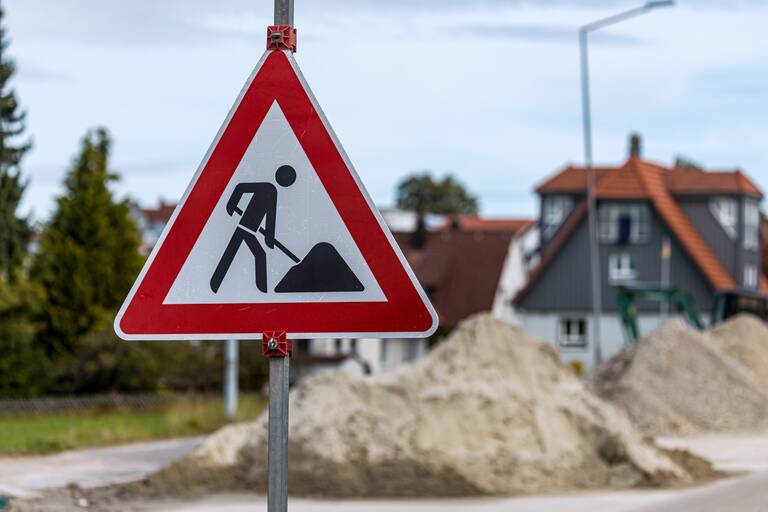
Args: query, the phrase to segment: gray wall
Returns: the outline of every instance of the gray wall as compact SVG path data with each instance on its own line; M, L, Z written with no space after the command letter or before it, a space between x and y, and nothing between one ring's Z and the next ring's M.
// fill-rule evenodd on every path
M661 251L664 235L669 236L672 242L671 277L672 284L693 297L697 310L709 313L712 302L712 289L687 254L661 221L655 211L651 209L650 237L647 243L622 246L600 244L600 258L603 311L616 312L616 293L608 278L608 262L610 254L616 252L626 252L632 254L636 263L639 281L659 282L661 278ZM591 312L591 294L589 265L588 229L585 217L566 243L517 306L523 311L555 312L560 311ZM659 312L659 303L637 303L638 310L642 312Z
M741 279L738 270L740 244L729 237L718 221L710 212L709 197L678 197L677 201L696 229L729 273L736 279ZM741 206L739 211L738 236L743 229L741 219L743 212Z
M711 213L709 205L709 197L676 197L678 202L695 227L733 278L739 288L743 286L743 274L745 265L751 264L756 266L759 272L761 268L761 251L759 246L757 250L745 249L743 244L744 238L744 206L747 199L743 197L730 196L738 201L738 211L737 240L732 240L726 233L716 218Z

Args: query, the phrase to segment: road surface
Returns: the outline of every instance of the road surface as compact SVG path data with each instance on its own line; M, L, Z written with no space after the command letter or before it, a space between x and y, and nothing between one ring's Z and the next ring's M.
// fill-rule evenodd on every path
M156 442L140 443L86 450L66 452L54 455L34 457L0 458L0 494L9 496L26 497L35 495L39 490L62 487L74 482L82 487L92 487L137 480L190 453L200 442L203 438L195 437Z
M768 512L768 436L740 437L711 436L707 437L660 440L665 446L686 447L713 460L717 467L732 470L757 472L695 488L681 489L617 491L498 499L367 501L343 501L291 499L290 508L293 512L563 512ZM13 488L27 494L46 487L60 487L72 481L86 487L136 479L191 451L200 439L186 439L156 443L147 443L79 452L72 452L53 456L18 459L0 459L0 488ZM158 503L130 503L130 509L139 512L243 512L264 509L264 496L242 494L211 496L201 500L182 500ZM55 507L56 512L65 512L71 509Z
M547 497L529 497L509 499L425 501L327 501L290 500L290 511L298 512L596 512L768 512L768 471L726 480L698 488L667 491L611 492ZM147 504L135 510L142 512L247 512L263 509L265 501L262 496L218 496L195 502Z

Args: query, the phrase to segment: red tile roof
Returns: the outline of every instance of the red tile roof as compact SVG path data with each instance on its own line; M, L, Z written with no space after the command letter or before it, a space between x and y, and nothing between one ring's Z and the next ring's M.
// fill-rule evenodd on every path
M664 170L664 179L667 188L673 195L718 194L745 194L762 198L764 193L741 170L725 171L706 171L694 168L682 168L678 167L668 168L656 166ZM603 190L606 198L628 198L643 197L642 186L628 166L633 157L622 167L598 167L594 169L596 182ZM569 165L536 187L538 193L586 193L587 179L586 168ZM611 186L603 185L604 178L610 178ZM654 165L634 157L644 164Z
M570 165L546 180L536 187L536 191L540 193L584 193L587 187L587 174L584 168L575 167ZM606 174L614 170L613 168L604 168L596 167L594 169L596 181L599 181Z
M505 231L488 231L442 230L427 233L426 242L423 248L417 250L410 245L412 234L400 232L393 234L418 279L427 293L438 314L441 327L451 329L461 320L474 313L491 310L493 304L510 243L514 237L513 233Z
M745 194L762 198L762 191L740 171L722 172L707 172L697 169L667 168L644 161L637 157L631 157L623 166L615 168L595 168L596 194L597 199L642 199L650 201L664 222L675 236L714 290L732 289L737 286L733 278L715 255L710 246L704 241L674 198L675 195L696 194ZM523 296L569 238L586 213L586 203L582 202L569 217L542 254L541 262L531 275L528 283L518 294L518 299ZM586 193L586 169L569 166L537 187L539 193ZM760 289L768 292L768 281L762 277Z
M664 178L665 169L642 161L636 158L631 158L628 165L632 167L643 183L650 199L657 211L691 258L707 279L715 290L730 289L737 287L735 281L716 256L708 244L704 241L676 201L667 187Z
M665 174L665 180L670 191L675 195L714 194L730 193L737 194L744 194L762 198L763 193L752 181L739 170L731 171L704 171L700 169L683 169L677 168Z
M517 234L521 234L535 224L535 221L531 219L493 218L486 218L470 215L461 215L457 217L446 217L444 224L440 229L445 230L452 230L457 229L456 223L458 220L458 229L465 231L502 231Z
M148 222L153 224L158 223L167 224L172 214L176 207L176 204L171 204L160 201L158 208L141 208L141 213Z

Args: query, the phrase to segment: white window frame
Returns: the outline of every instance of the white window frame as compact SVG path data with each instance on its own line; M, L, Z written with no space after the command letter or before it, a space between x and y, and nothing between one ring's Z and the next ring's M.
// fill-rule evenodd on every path
M745 288L756 289L758 288L759 277L758 270L757 266L753 264L745 264L743 271L743 279L742 283Z
M609 269L609 280L612 282L623 282L636 280L638 276L638 273L634 257L629 253L623 252L610 254L608 263Z
M561 195L543 196L542 215L542 230L545 238L551 238L571 211L573 207L573 199L569 196Z
M650 238L650 213L648 205L636 203L607 203L599 205L598 214L598 238L601 243L610 244L617 244L619 233L618 227L620 218L625 215L629 215L631 222L629 244L639 244L647 242Z
M588 324L586 318L568 317L559 318L558 325L558 333L557 338L559 346L564 349L586 349L588 346Z
M751 200L745 200L743 207L743 222L744 234L743 245L746 250L757 250L759 247L759 240L760 236L759 232L760 226L760 218L759 207L757 203Z
M735 240L738 235L738 204L736 199L722 196L714 197L710 200L710 210L712 214L719 223L729 238Z

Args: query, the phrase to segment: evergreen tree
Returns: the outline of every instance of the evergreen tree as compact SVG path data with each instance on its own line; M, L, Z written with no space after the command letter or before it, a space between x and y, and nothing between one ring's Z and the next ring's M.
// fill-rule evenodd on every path
M8 41L3 23L4 15L2 6L0 6L0 272L7 281L17 274L12 271L19 266L27 252L27 248L32 232L28 219L18 216L17 211L27 183L20 176L20 162L31 146L28 141L18 141L25 129L25 112L20 109L15 92L9 85L15 71L15 65L7 56L6 52Z
M65 192L57 201L57 208L41 237L41 246L33 267L32 277L44 289L43 321L39 341L50 357L73 355L77 351L79 340L85 335L108 324L127 293L143 262L138 251L140 235L130 215L129 201L116 202L108 185L118 177L109 171L108 163L111 141L106 129L100 128L88 133L82 141L81 149L65 179Z

